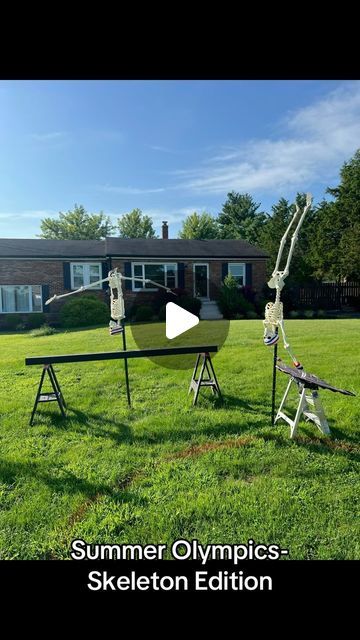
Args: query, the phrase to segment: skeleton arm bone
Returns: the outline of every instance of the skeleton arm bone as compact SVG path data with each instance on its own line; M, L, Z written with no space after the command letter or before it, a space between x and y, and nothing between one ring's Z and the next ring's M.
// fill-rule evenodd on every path
M289 273L289 268L293 253L295 244L301 227L308 211L311 206L312 202L312 198L310 194L307 194L306 199L306 205L301 215L292 237L288 256L285 268L282 275L282 279L285 279ZM299 209L297 206L297 212Z
M294 214L281 240L275 267L271 278L268 283L268 287L283 289L285 278L288 276L290 263L292 258L295 244L301 227L307 212L311 206L312 200L311 194L307 194L306 199L306 204L294 230L285 267L283 271L279 270L281 259L288 235L292 226L295 222L298 216L300 209L298 205L295 205L296 209Z
M91 288L97 288L101 284L105 282L109 282L111 275L103 279L97 281L88 285L81 286L81 287L73 291L64 294L58 295L56 294L47 300L45 303L47 305L56 300L78 293L82 292ZM157 287L163 288L169 293L171 293L176 296L176 294L169 288L149 279L142 278L136 277L128 277L121 275L123 274L117 273L118 277L122 280L134 280L142 282L144 284L153 284ZM114 273L113 271L109 273Z
M296 203L296 210L281 240L278 253L276 262L274 270L272 274L272 278L274 278L277 273L278 273L281 259L285 244L289 233L291 228L295 221L297 215L299 211L299 207ZM273 288L275 287L270 287Z

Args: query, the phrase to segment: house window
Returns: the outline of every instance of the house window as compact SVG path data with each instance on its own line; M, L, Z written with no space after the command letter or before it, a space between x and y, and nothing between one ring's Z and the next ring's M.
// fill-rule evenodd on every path
M82 286L86 286L95 282L101 279L101 263L71 263L70 267L71 277L71 289L77 289ZM102 285L100 284L93 289L101 289Z
M228 273L232 275L235 279L237 282L238 286L243 286L246 284L245 275L245 264L243 263L229 263L228 266Z
M42 290L41 285L0 285L0 313L33 313L42 311Z
M177 285L177 264L147 263L132 263L132 277L149 279L162 285L169 288L175 288ZM133 280L132 287L134 291L140 291L144 289L156 290L156 287L150 283L144 285L141 281Z

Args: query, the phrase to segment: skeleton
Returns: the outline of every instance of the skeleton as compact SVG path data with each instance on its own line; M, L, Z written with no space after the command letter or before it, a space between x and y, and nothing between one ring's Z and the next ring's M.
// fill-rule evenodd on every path
M109 324L109 329L110 335L114 335L123 331L122 321L125 317L125 307L122 286L122 281L126 280L143 282L144 288L146 284L152 284L160 288L164 289L169 293L176 295L171 289L156 282L145 278L123 276L117 269L110 270L107 277L90 284L81 287L73 291L59 295L54 295L44 303L47 305L54 301L74 294L79 293L91 288L97 287L105 282L109 282L110 294L110 312L111 318Z
M266 346L270 346L276 344L279 339L278 329L280 328L282 334L284 347L290 356L294 364L297 368L301 368L301 365L292 352L285 333L283 313L283 304L280 299L281 291L285 285L285 280L289 273L289 268L298 235L306 214L311 206L312 200L311 194L307 194L306 199L306 204L302 212L297 204L295 212L281 240L275 267L271 277L268 283L268 287L276 289L275 302L267 302L265 309L265 318L263 322L264 328L264 335L263 339ZM288 235L296 220L297 224L293 233L286 263L284 270L280 270L280 263Z

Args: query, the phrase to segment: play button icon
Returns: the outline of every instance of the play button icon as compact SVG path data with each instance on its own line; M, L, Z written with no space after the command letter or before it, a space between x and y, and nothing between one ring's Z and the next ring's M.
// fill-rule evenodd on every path
M198 317L172 302L168 302L166 305L166 338L171 340L199 324L199 319Z
M210 303L195 299L191 291L178 289L175 296L163 290L157 292L141 290L137 293L130 307L130 300L127 310L127 320L136 348L140 350L169 350L169 355L152 355L148 358L157 366L177 371L182 370L193 370L197 356L193 353L177 355L171 352L179 347L199 347L200 352L205 346L216 345L219 351L226 340L228 334L230 321L224 318L215 319L209 318L209 311L216 310L216 300L221 296L214 282L209 282L209 291L213 299ZM153 388L157 387L158 382L155 376Z

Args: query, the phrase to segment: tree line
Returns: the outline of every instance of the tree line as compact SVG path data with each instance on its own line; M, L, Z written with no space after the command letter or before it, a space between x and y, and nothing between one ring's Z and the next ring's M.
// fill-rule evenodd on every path
M294 283L318 280L360 279L360 148L349 161L344 163L341 169L339 187L327 188L325 193L330 196L331 200L324 199L310 209L304 222L293 257L291 279ZM271 213L264 212L250 194L232 191L228 195L217 217L207 212L193 212L183 221L179 237L185 239L243 239L267 251L270 257L268 263L270 272L274 265L281 238L295 210L295 205L282 197L272 207ZM102 212L98 214L88 213L82 205L75 205L74 209L65 213L60 212L57 219L45 217L41 222L41 237L51 239L101 239L115 234L123 238L156 238L153 221L139 209L123 214L114 225L109 217ZM302 208L305 204L305 193L297 193L296 203Z

